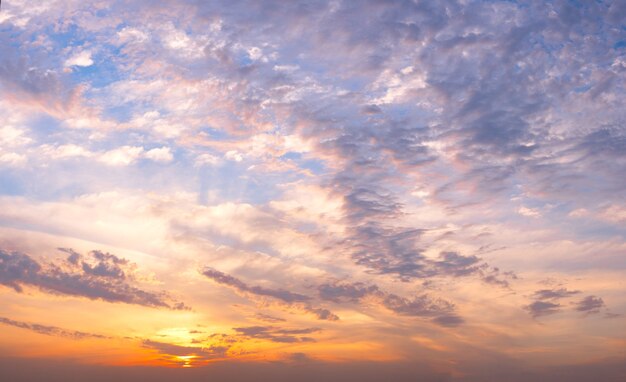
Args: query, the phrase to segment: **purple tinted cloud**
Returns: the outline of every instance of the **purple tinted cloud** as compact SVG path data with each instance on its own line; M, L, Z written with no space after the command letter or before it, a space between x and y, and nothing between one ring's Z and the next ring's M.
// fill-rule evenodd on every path
M311 298L303 295L280 289L273 289L256 286L250 286L242 281L232 276L211 268L207 268L201 273L206 277L220 284L231 287L240 292L247 293L257 296L266 297L270 297L289 305L300 306L306 311L315 315L321 320L327 320L334 321L340 319L336 315L326 309L313 307L308 302Z
M125 273L123 268L132 266L129 262L114 255L93 250L89 255L94 262L90 263L85 261L78 263L76 252L69 250L64 250L71 253L66 264L41 264L25 253L0 251L0 284L11 287L17 292L23 292L23 286L35 287L46 292L64 295L83 297L94 300L101 300L109 302L121 302L158 308L179 309L190 309L182 303L174 301L165 293L157 293L144 290L131 285L132 280Z

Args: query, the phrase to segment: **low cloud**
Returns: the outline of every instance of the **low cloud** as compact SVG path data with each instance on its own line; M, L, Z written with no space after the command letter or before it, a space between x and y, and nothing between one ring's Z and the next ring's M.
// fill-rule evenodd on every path
M61 249L69 255L65 262L44 264L35 260L28 255L18 252L7 252L0 249L0 284L13 288L16 292L21 293L24 286L34 287L46 292L63 295L83 297L94 300L101 300L109 302L120 302L158 308L163 308L179 310L184 309L189 309L184 303L175 301L164 292L153 292L144 290L132 285L134 278L128 274L134 269L135 265L126 260L109 253L94 250L85 256L70 249Z
M319 332L321 329L317 328L295 329L282 329L270 326L252 326L250 327L239 327L233 328L237 333L245 337L249 338L264 339L272 342L283 343L314 342L316 340L311 337L303 335Z
M64 329L58 327L13 320L5 317L0 317L0 323L2 324L29 330L41 334L62 337L79 340L88 338L105 339L112 338L107 336L79 331Z
M557 289L544 289L534 292L533 297L538 300L553 299L558 299L570 297L580 293L580 291L570 291L565 288L561 288Z
M232 276L210 268L206 268L202 274L220 284L232 287L242 292L250 293L255 295L271 297L282 301L288 303L302 302L309 301L311 298L307 296L280 289L271 289L258 286L249 286L240 280Z
M445 326L457 326L463 322L462 318L454 314L454 305L446 301L439 299L434 299L426 295L421 295L410 299L380 290L378 286L361 283L336 283L328 283L318 286L318 292L321 299L331 301L336 303L347 302L359 302L367 300L374 300L380 305L399 315L418 317L434 317L433 321L438 324Z
M530 313L533 317L537 317L549 315L559 312L561 305L557 303L554 303L546 301L536 301L525 307Z
M195 356L203 359L224 358L229 348L228 346L219 346L199 347L185 346L149 340L144 340L142 343L144 347L157 350L161 353L176 356Z
M83 50L73 55L65 61L65 66L68 67L76 66L83 67L88 67L93 65L94 61L93 61L91 52L88 50Z
M314 307L309 304L311 297L281 289L274 289L257 286L251 286L247 284L235 277L208 267L201 272L204 276L218 283L232 288L242 293L255 296L264 297L269 297L279 301L289 306L294 306L314 315L321 320L325 320L334 321L340 318L327 309Z
M592 295L590 295L577 302L575 307L576 311L592 314L599 313L601 308L605 307L605 304L602 298L597 297Z
M538 290L533 293L534 302L524 307L533 317L537 317L554 314L561 311L562 306L558 301L570 298L581 293L581 291L575 290L569 290L565 288L558 288L556 289L546 289ZM602 298L590 295L579 301L570 303L575 306L575 311L591 314L599 313L601 308L605 308L605 304Z

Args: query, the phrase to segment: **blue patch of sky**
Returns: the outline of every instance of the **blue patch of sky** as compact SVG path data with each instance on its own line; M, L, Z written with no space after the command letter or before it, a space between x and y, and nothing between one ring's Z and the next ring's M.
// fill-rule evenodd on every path
M234 60L236 64L240 67L244 67L249 66L253 63L253 61L250 57L250 56L247 51L241 50L239 50L234 52Z
M293 160L298 160L302 158L302 154L297 152L288 152L281 156L280 155L280 159Z
M67 200L81 195L100 192L104 190L153 190L166 193L181 191L191 191L195 189L194 169L177 162L165 163L156 162L146 159L142 159L128 166L109 166L90 159L75 157L60 160L41 166L23 169L19 172L0 171L0 192L7 195L20 195L33 200L44 201ZM105 178L101 175L106 173Z
M221 141L227 140L231 138L231 135L226 131L225 130L212 127L208 126L204 126L206 127L202 127L199 131L201 133L207 134L211 139Z
M323 175L326 170L326 168L323 161L315 159L310 159L302 162L301 161L300 167L304 169L306 169L312 172L313 174L318 175Z
M93 63L91 66L83 67L74 66L71 78L74 83L81 83L88 82L94 88L102 88L123 79L126 73L120 71L116 63L116 60L111 58L119 56L119 49L112 46L106 46L106 49L102 49L102 44L97 51L92 51L92 57Z
M198 172L198 203L205 204L209 203L208 196L210 192L221 202L225 201L242 202L253 204L263 204L275 199L282 193L275 185L285 181L284 177L280 174L265 174L259 176L246 170L249 165L239 162L227 161L218 166L204 166Z
M76 24L68 24L65 29L59 30L57 29L56 25L47 25L39 34L43 33L55 46L60 48L81 46L88 42L94 40L83 36L86 36ZM33 36L33 41L38 37L38 33Z
M50 166L21 169L20 171L4 171L0 170L0 191L3 195L22 196L35 200L51 201L71 195L76 195L81 194L86 184L83 182L75 182L71 172L77 168L71 168L69 171L64 168L69 166L67 162L61 165L57 164Z
M306 169L310 171L316 175L322 175L326 168L323 161L316 159L305 158L307 157L301 153L297 152L288 152L279 157L279 159L287 161L289 160L293 161L297 163L299 168Z
M22 195L24 191L24 187L23 183L20 179L20 171L15 169L8 168L4 168L0 166L0 195L4 195L15 196Z
M573 240L606 240L618 237L622 239L626 239L626 229L618 224L611 223L607 223L600 221L585 218L585 219L572 220L571 224L562 224L561 226L565 232L567 232Z
M111 119L119 123L124 123L130 121L134 115L135 109L134 105L128 103L122 105L104 108L102 112L102 116L106 119Z
M37 142L48 142L50 138L56 135L61 135L65 133L65 129L61 126L62 122L55 118L46 114L40 114L30 122L29 127L29 135Z
M586 85L585 85L574 88L574 92L579 93L583 93L588 91L592 86L588 84Z

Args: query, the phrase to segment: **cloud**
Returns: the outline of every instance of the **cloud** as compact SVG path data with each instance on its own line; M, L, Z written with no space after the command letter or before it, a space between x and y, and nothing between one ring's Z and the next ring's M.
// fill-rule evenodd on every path
M199 347L185 346L149 340L144 340L142 343L144 347L154 349L164 354L176 356L195 356L201 360L220 358L224 358L229 348L228 346L219 346Z
M106 2L74 1L39 4L12 1L4 11L0 39L0 94L2 110L29 115L4 131L0 154L0 187L5 205L2 224L17 231L46 231L80 238L163 255L181 272L160 271L167 280L181 281L202 253L204 263L241 271L241 279L216 271L204 277L263 303L275 302L325 319L337 316L316 304L319 299L352 320L351 310L374 306L391 318L384 323L408 336L419 328L399 326L408 317L421 317L444 326L458 325L464 319L485 326L512 325L511 300L537 317L579 307L599 310L597 296L584 305L582 292L562 288L544 289L533 282L547 272L568 274L575 267L585 268L591 279L602 279L623 265L625 162L623 5L619 2L494 2L472 1L386 2L365 0L357 4L348 1L284 2ZM130 301L140 287L130 266L109 257L68 253L68 262L49 264L31 256L2 259L2 283L17 290L31 286L63 294L84 293L91 298ZM291 192L302 184L330 196L318 202L311 191L296 203ZM133 303L175 305L163 295L148 291ZM254 267L264 269L264 283L252 284ZM575 335L596 339L597 328L589 326ZM110 190L127 190L137 196L118 203L120 195ZM318 282L353 277L368 283ZM494 315L482 316L472 308L478 302ZM530 293L529 301L520 303L520 284ZM375 331L364 336L387 342L387 336ZM517 273L499 270L498 263L513 265ZM98 163L116 167L106 172Z
M576 311L582 312L590 314L599 313L601 308L605 307L605 304L602 298L590 295L577 302L575 307Z
M324 300L328 300L336 303L347 302L365 302L373 299L380 305L399 315L418 317L434 317L433 321L444 326L457 326L463 322L462 318L454 314L454 305L446 301L439 299L433 299L426 295L420 295L410 299L380 290L378 286L361 283L356 283L336 282L318 285L318 290L320 298Z
M129 165L133 163L140 158L144 151L143 147L135 146L130 146L126 145L115 149L110 150L104 153L99 156L98 160L108 165L113 166L125 166Z
M282 329L269 326L254 326L250 327L236 327L232 329L244 337L268 340L272 342L283 343L312 342L316 342L313 338L301 335L319 332L321 329L317 328L295 329Z
M328 309L312 307L309 303L310 297L300 294L280 289L272 289L259 286L250 286L242 281L233 276L224 273L208 267L201 272L204 276L220 284L228 286L242 293L263 297L270 297L288 305L300 308L314 315L321 320L325 320L334 321L340 319Z
M205 276L220 284L232 287L242 292L245 292L260 296L272 297L287 303L303 302L311 300L310 297L280 289L271 289L258 286L249 286L240 280L232 276L211 268L207 268L201 273Z
M133 278L127 273L135 267L128 260L119 258L117 256L99 251L92 251L85 257L70 249L62 249L70 255L65 263L55 263L43 264L38 262L25 253L0 251L0 284L11 287L17 292L22 292L24 286L32 286L46 292L63 295L83 297L94 300L101 300L109 302L120 302L158 308L179 309L190 309L181 302L175 301L164 292L157 293L144 290L131 285Z
M84 50L79 52L78 52L73 55L65 61L65 66L69 67L73 66L86 67L92 66L94 62L92 59L91 52L88 50Z
M254 316L258 320L266 322L271 323L285 322L286 320L284 319L265 314L261 313L259 313Z
M165 163L171 162L173 159L173 155L169 147L164 146L159 148L155 148L147 151L144 155L145 158L158 162Z
M525 307L533 317L537 317L556 313L560 311L562 306L557 301L564 299L570 298L581 293L581 291L576 290L572 291L565 288L559 288L557 289L544 289L535 291L532 297L537 300ZM585 297L581 300L574 303L576 311L591 314L599 313L601 308L605 307L605 304L602 298L591 295Z
M554 314L560 311L561 305L557 303L554 303L546 301L535 301L529 305L525 307L533 317L537 317Z
M89 338L104 339L112 338L107 336L96 334L78 331L63 329L58 327L38 324L13 320L5 317L0 317L0 323L7 325L29 330L41 334L68 338L78 340Z
M578 291L570 291L565 288L561 288L557 289L546 289L538 290L534 292L533 297L540 300L551 299L558 299L567 298L582 292Z

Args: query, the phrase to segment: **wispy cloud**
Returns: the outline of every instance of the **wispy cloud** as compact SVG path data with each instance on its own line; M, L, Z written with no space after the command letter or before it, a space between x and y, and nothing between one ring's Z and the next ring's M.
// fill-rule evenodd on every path
M0 323L32 331L41 334L52 336L64 337L77 340L92 338L101 339L110 339L111 337L102 335L59 328L59 327L13 320L5 317L0 317Z
M206 268L201 272L206 277L220 284L228 286L240 292L254 296L269 297L277 300L285 304L293 306L301 309L316 316L319 320L327 320L334 321L340 318L327 309L314 307L309 304L310 297L280 289L273 289L256 286L250 286L242 281L232 276L211 268Z

